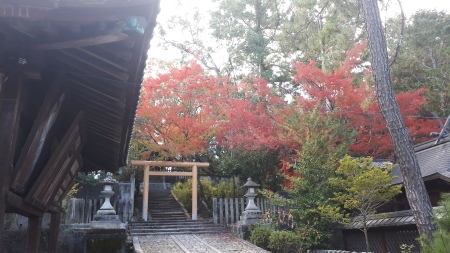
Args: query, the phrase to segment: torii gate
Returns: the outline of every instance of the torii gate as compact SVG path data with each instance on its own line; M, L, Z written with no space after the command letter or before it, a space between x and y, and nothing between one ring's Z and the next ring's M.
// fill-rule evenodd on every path
M197 220L197 188L198 180L197 176L199 167L209 167L209 163L189 162L158 161L152 161L135 160L131 161L131 166L144 166L144 177L143 202L142 219L146 221L148 220L148 208L149 186L149 176L192 176L192 220ZM150 167L177 167L192 168L192 172L172 172L154 171L150 171Z

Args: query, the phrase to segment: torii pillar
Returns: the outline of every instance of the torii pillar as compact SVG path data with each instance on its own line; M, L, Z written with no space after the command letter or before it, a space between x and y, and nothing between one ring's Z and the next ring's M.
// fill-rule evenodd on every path
M197 203L198 171L198 167L209 167L209 163L187 162L158 161L150 161L134 160L130 162L132 166L144 166L144 177L143 202L142 219L146 221L148 220L148 208L149 186L149 176L192 176L192 220L197 220ZM192 172L174 172L154 171L150 171L150 167L175 167L192 168Z

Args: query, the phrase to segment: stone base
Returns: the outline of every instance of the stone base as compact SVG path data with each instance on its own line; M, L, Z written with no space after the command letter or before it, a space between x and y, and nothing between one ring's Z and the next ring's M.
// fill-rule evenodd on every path
M251 225L233 224L228 226L232 234L241 239L247 240L250 238L251 226Z
M98 229L120 229L125 227L125 224L122 223L118 215L94 215L94 220L90 222L91 228Z
M251 225L261 221L263 217L262 212L258 210L259 211L244 211L242 215L241 214L240 219L238 223L244 225Z

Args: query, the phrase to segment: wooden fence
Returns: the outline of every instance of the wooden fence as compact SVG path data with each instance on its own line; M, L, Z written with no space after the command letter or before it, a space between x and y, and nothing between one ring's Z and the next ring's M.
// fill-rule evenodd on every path
M104 202L104 198L89 199L77 198L68 199L64 206L65 213L63 214L62 221L66 224L71 224L88 223L93 220L94 216ZM114 187L115 194L111 200L111 203L120 219L123 222L131 221L133 215L134 205L134 199L135 181L133 176L129 183L120 183Z
M245 198L224 198L226 199L218 198L213 198L213 220L215 224L230 225L238 222L247 204ZM270 199L260 198L255 198L255 204L259 207L263 214L263 222L269 223L275 218L282 221L285 224L292 227L294 223L292 217L288 213L287 208L273 205L270 203Z

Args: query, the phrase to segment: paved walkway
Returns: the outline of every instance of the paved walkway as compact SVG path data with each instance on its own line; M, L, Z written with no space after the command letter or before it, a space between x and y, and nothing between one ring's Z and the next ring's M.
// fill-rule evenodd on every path
M266 253L268 252L244 240L240 239L229 233L215 233L211 234L192 234L170 235L158 235L136 236L132 238L136 253L214 253Z

